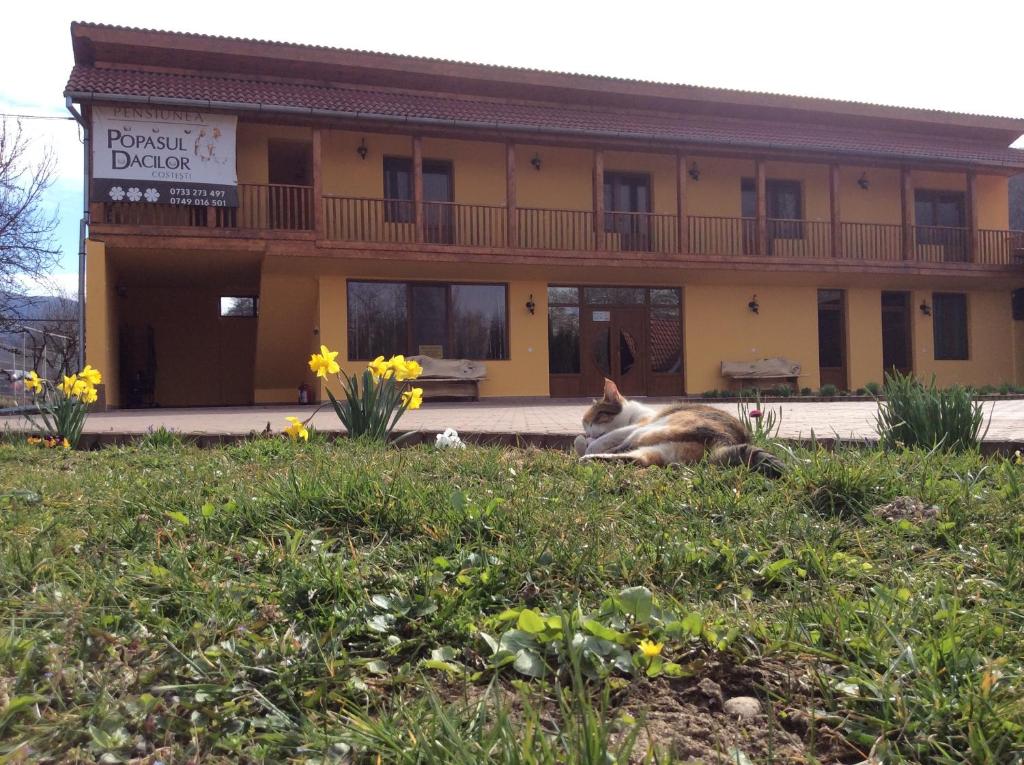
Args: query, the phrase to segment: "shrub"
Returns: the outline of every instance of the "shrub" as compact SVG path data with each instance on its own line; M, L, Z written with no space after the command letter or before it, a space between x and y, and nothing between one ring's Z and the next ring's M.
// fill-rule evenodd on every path
M1014 386L1009 383L1002 383L998 388L998 392L1003 395L1006 395L1014 392Z
M982 395L991 395L997 392L997 390L995 386L989 384L981 387L977 392Z
M938 390L934 379L926 386L912 376L895 373L887 376L884 389L886 400L880 403L876 423L881 445L885 448L920 447L955 452L977 449L984 434L982 428L984 421L982 406L962 385Z
M822 385L819 391L819 395L825 397L829 397L836 396L838 392L838 388L832 384L826 384Z
M813 391L810 387L805 387L800 390L800 395L803 396L809 396L813 395Z
M720 392L716 389L704 391L701 395L701 397L706 398L719 398Z
M773 394L780 397L789 397L792 395L793 391L792 387L787 384L783 383L775 386L772 390Z
M864 389L870 396L878 397L882 391L882 386L878 383L872 381L865 384Z
M26 390L32 392L34 401L38 409L38 418L34 415L27 415L28 422L43 433L42 437L32 437L29 441L49 446L62 445L65 449L77 446L88 412L88 406L97 401L98 395L96 386L102 383L102 373L87 364L81 371L70 376L64 376L63 381L59 384L40 378L35 371L30 372L24 383Z

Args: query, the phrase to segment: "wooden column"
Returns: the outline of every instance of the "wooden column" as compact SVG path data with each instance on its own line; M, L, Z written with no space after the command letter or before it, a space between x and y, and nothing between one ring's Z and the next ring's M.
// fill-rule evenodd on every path
M516 175L516 164L515 145L509 140L506 144L506 227L507 235L506 239L508 247L518 247L517 204Z
M915 259L914 205L914 194L910 170L906 168L901 168L900 173L902 235L902 259L909 261Z
M766 182L766 175L765 162L759 159L755 161L756 222L756 246L757 254L763 256L768 254L767 218Z
M312 138L312 202L313 226L317 240L326 238L325 227L322 177L322 132L320 128L314 128Z
M968 249L967 256L969 262L979 262L979 240L976 172L971 170L966 173L966 218L968 239L967 244Z
M840 203L840 167L836 163L829 166L830 213L831 229L831 253L833 258L843 258L843 242Z
M604 158L602 150L594 150L593 183L595 246L597 250L603 250L605 246L604 211L603 181L604 171Z
M422 136L414 136L412 140L412 154L414 221L416 242L425 242L425 225L423 179Z
M687 172L685 158L682 154L676 154L677 205L677 234L678 242L677 251L681 254L689 253L688 230L687 201Z

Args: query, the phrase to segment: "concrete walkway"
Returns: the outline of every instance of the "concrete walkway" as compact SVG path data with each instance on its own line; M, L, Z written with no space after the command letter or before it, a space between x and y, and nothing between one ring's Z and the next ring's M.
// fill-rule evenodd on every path
M509 443L530 443L541 446L565 446L581 429L581 416L591 401L582 399L488 399L474 403L428 402L421 409L405 413L398 430L432 434L453 427L464 437ZM242 437L268 428L279 433L287 424L285 416L309 417L315 406L292 406L127 410L92 414L84 428L89 442L120 442L162 427L187 435L213 441ZM780 437L795 440L818 439L875 440L876 405L872 402L794 402L764 404L763 408L781 413ZM1024 443L1024 399L985 403L986 413L992 420L985 440L1003 448ZM341 431L340 424L328 406L315 415L313 426L322 431ZM0 417L0 430L26 430L29 424L19 417ZM735 415L736 403L713 405Z

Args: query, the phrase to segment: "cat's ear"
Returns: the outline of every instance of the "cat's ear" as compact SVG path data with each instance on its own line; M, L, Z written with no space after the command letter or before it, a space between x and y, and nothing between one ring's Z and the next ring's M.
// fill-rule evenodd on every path
M615 383L605 377L604 384L604 393L603 395L604 401L611 403L623 403L625 400L619 391Z

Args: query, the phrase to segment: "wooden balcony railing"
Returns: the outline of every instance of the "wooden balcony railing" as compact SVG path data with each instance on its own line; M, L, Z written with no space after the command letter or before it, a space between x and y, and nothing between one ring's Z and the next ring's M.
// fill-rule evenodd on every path
M593 251L596 243L593 212L587 211L561 210L519 207L516 211L516 229L517 237L516 246L526 249L547 249Z
M760 237L756 218L689 216L686 221L686 242L681 242L677 215L607 211L599 221L592 211L519 207L510 216L504 206L438 202L422 202L420 232L413 201L347 197L326 195L321 200L322 237L335 241L446 245L473 248L512 248L534 250L644 252L668 256L681 253L698 256L763 256L789 259L836 258L868 262L900 262L906 257L902 225L843 222L836 238L828 221L766 219ZM102 223L117 225L293 231L314 230L313 188L301 186L240 184L238 208L160 205L121 202L104 204ZM1024 265L1024 231L979 229L973 237L967 228L914 226L910 257L913 261L931 263L973 263L993 266Z
M272 230L313 230L312 188L307 186L238 184L239 207L214 207L121 202L105 204L103 223L119 225L230 228Z
M902 246L903 229L901 225L886 224L854 223L842 222L841 227L842 253L844 258L848 259L872 261L899 261L903 259Z

